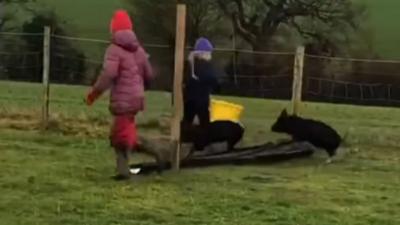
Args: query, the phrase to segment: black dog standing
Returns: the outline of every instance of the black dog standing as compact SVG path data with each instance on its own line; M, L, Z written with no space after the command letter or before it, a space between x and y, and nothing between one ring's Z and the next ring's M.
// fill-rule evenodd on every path
M206 147L214 143L227 143L227 151L233 150L236 144L242 139L244 132L243 126L237 123L230 121L213 121L206 126L182 124L181 129L182 130L181 141L184 143L193 143L193 151L202 151Z
M288 115L286 111L287 110L283 110L276 122L272 125L271 129L273 132L284 133L291 135L294 141L304 141L308 142L316 147L321 148L326 150L329 156L327 162L331 162L331 158L336 155L337 150L341 143L342 139L339 135L333 128L326 124L322 122L314 120L309 119L305 119L294 115Z

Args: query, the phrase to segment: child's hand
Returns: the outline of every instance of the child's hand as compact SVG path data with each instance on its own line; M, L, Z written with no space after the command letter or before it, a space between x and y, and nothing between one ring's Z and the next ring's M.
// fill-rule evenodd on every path
M86 96L85 103L89 106L93 105L93 104L99 96L99 93L98 92L94 90L90 90Z
M200 80L199 79L195 74L192 74L192 78L196 80Z

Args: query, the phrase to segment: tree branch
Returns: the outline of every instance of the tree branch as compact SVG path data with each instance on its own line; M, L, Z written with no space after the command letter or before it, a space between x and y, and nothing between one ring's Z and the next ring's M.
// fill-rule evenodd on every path
M230 12L228 8L228 4L224 1L222 0L218 0L218 4L223 13L228 17L230 17L235 30L239 32L239 33L246 41L250 43L255 44L257 37L255 34L248 29L249 25L246 21L245 19L244 8L241 0L234 0L237 10L237 12Z
M217 0L219 7L224 15L231 19L234 27L245 40L254 46L258 40L267 39L276 33L281 23L285 23L297 30L302 36L315 39L321 38L324 32L319 29L323 27L331 29L333 28L338 30L338 32L345 32L346 26L357 27L355 20L358 14L354 7L352 0L261 0L257 1L237 0ZM304 19L311 20L313 23L306 23Z
M298 31L301 36L306 37L307 37L307 36L311 38L318 39L319 37L319 36L316 32L308 31L307 31L300 26L302 25L299 25L293 18L290 20L290 24Z
M263 0L264 4L269 7L271 8L277 6L270 0Z
M284 18L285 18L283 13L284 9L284 5L287 4L287 0L281 0L277 3L273 3L269 0L263 0L264 4L268 7L269 7L269 10L262 24L262 33L266 34L267 33L274 33L278 27L281 22L283 22Z

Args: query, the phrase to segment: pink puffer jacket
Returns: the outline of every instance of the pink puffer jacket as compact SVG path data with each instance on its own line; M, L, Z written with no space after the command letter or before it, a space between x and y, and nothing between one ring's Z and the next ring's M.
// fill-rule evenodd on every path
M117 115L130 113L135 114L144 109L144 93L145 89L144 84L149 82L153 77L151 66L147 58L147 54L140 45L134 32L130 30L123 30L113 34L112 42L106 51L102 73L93 87L94 91L102 93L111 87L110 106L110 110L112 114Z

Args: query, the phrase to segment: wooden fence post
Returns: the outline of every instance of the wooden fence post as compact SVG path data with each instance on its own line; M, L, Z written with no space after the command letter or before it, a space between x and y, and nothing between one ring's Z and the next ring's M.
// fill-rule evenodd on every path
M43 67L42 82L43 92L42 113L42 128L45 129L47 128L49 116L49 84L50 62L50 49L51 31L50 27L46 26L45 28L44 26L43 45Z
M174 169L178 170L180 166L180 153L181 149L180 138L180 125L183 114L183 99L182 88L184 60L185 37L186 27L186 5L182 4L178 4L177 7L176 35L175 50L175 62L174 75L173 98L173 115L171 127L171 139L174 150L173 166Z
M304 46L299 46L296 50L296 52L294 62L294 75L293 79L292 96L292 113L296 116L299 112L300 105L302 100L302 84L303 76L304 60L305 50Z

